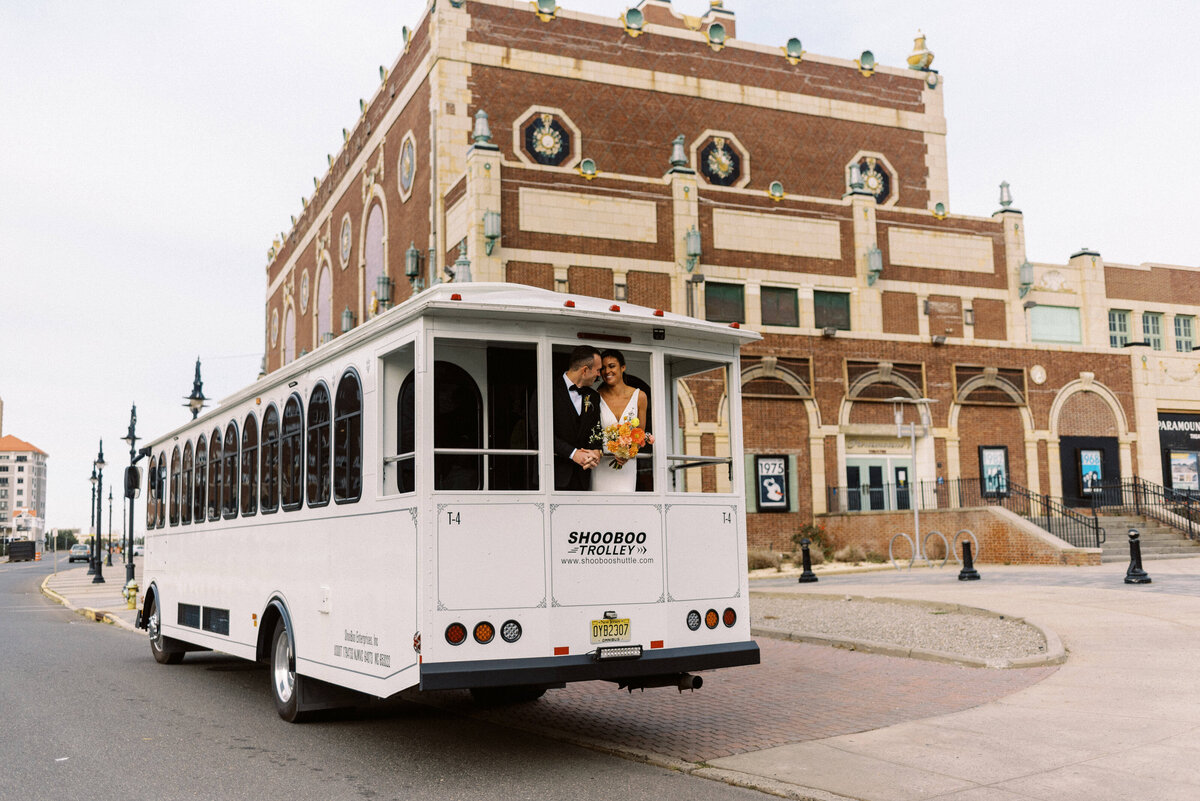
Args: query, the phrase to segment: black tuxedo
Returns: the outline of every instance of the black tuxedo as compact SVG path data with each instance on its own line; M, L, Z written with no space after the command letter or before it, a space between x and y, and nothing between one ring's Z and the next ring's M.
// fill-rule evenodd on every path
M553 380L554 447L555 490L590 490L591 476L570 458L573 450L580 449L595 449L600 446L590 442L590 438L600 419L600 395L589 387L581 389L581 412L577 414L570 392L562 374L556 374Z

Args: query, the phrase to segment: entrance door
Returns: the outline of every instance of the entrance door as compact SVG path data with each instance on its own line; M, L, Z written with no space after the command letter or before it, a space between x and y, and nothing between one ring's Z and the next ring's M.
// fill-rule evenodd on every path
M883 480L884 474L884 470L883 465L868 465L868 475L870 506L870 510L883 510L887 508L887 495Z
M910 491L908 469L906 466L895 466L894 471L896 502L896 508L899 510L906 510L910 508Z
M861 511L862 507L862 500L860 492L860 480L861 482L860 470L858 466L847 466L847 507L849 511Z

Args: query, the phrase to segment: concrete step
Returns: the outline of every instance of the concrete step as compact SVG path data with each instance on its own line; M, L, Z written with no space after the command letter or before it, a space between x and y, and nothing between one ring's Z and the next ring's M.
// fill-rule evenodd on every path
M1143 562L1171 559L1196 558L1200 556L1200 552L1196 553L1160 554L1143 554ZM1123 555L1106 552L1102 554L1101 561L1103 563L1129 562L1129 556L1127 552Z

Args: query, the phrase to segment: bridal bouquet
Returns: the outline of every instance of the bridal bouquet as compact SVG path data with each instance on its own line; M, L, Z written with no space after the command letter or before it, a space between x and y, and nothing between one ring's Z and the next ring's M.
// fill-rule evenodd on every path
M622 469L624 462L634 458L642 447L648 444L653 444L654 439L652 434L648 434L640 425L640 421L636 416L608 426L597 425L591 437L591 442L599 444L606 453L613 456L615 460L611 463L612 469Z

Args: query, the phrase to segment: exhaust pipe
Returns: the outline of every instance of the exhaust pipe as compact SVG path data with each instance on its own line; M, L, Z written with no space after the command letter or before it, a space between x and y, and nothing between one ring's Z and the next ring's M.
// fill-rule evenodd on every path
M632 678L618 681L618 689L627 689L631 694L634 689L645 690L646 688L665 687L674 686L681 693L685 690L697 690L703 685L703 677L685 673Z

